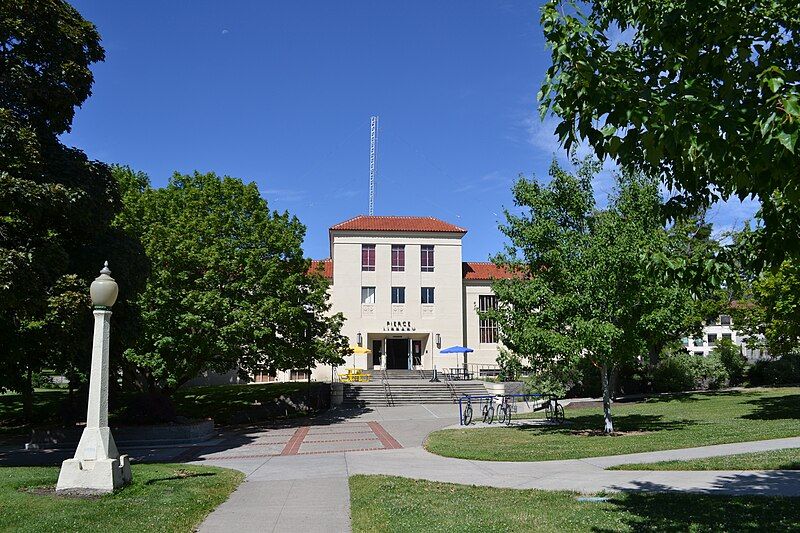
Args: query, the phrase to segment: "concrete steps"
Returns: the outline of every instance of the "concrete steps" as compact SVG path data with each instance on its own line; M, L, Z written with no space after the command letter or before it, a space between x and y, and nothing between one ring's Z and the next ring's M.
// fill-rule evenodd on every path
M387 398L384 386L380 379L369 383L349 384L344 384L344 392L343 405L350 407L360 407L419 404L451 404L455 401L450 389L445 382L431 382L418 378L409 377L398 379L387 379L391 396ZM482 381L465 381L461 382L452 382L457 398L465 394L476 395L486 395L486 390Z

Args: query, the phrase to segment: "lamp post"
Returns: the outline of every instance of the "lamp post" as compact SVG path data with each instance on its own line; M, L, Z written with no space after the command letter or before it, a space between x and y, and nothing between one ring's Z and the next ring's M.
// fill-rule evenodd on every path
M87 414L87 422L78 445L74 458L64 460L55 491L88 492L104 493L112 492L132 479L128 456L119 454L108 426L109 349L111 308L117 299L118 285L112 277L106 261L100 275L91 283L90 292L95 319Z

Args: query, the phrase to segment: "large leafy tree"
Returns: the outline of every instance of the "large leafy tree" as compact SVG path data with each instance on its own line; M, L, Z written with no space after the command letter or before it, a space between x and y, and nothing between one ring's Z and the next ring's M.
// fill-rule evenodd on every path
M541 21L552 62L539 93L541 114L553 113L560 120L555 132L568 150L580 142L586 142L600 159L608 156L625 168L657 177L672 190L668 213L692 212L719 199L758 197L764 226L759 233L759 257L778 265L786 253L800 253L800 142L800 48L797 37L800 32L800 4L794 0L592 0L585 2L550 0L543 6Z
M136 367L142 386L168 394L202 371L226 372L235 367L246 373L261 367L279 370L303 368L319 363L340 363L348 345L340 332L342 315L330 315L326 280L319 274L311 273L301 247L306 228L293 216L271 211L254 183L244 184L241 180L210 174L174 175L165 188L151 189L146 176L118 167L114 171L123 188L125 208L117 223L129 233L139 235L151 265L150 277L136 304L141 317L142 336L124 354Z
M624 173L618 177L616 191L606 209L597 209L591 184L597 167L585 161L574 176L554 163L547 184L521 178L512 189L517 210L506 212L507 223L500 228L510 241L504 252L495 257L495 262L517 274L508 279L496 281L493 286L500 303L497 310L488 314L499 321L502 341L512 352L526 359L538 373L563 376L584 357L600 371L603 392L606 432L613 432L611 405L617 371L623 365L634 365L699 326L700 320L689 288L681 285L662 268L663 262L653 260L653 256L671 254L687 245L687 238L684 231L667 231L658 216L662 202L656 182L636 174Z
M31 376L45 365L67 371L81 365L82 338L88 338L91 318L86 301L89 280L94 277L104 258L90 253L113 238L108 227L120 205L113 178L106 164L89 161L81 151L64 146L57 136L69 131L75 110L90 95L93 78L90 65L105 58L96 29L65 1L1 0L0 5L0 347L0 387L22 391L25 415L30 417L32 396Z

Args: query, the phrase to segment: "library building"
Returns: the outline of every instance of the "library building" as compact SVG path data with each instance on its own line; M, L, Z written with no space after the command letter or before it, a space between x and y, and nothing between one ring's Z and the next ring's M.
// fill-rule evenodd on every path
M463 367L464 355L460 353L440 353L444 348L463 345L475 351L468 354L468 365L477 375L481 366L494 367L498 353L498 328L493 321L480 319L478 311L492 308L498 304L491 288L492 280L507 277L503 270L488 262L466 262L462 260L462 239L468 230L432 217L390 216L366 216L362 215L332 226L329 230L330 258L312 262L312 268L321 272L331 281L330 290L332 312L341 312L346 319L342 331L356 350L338 370L324 365L312 370L312 380L331 381L334 370L340 372L345 368L368 370L440 370Z

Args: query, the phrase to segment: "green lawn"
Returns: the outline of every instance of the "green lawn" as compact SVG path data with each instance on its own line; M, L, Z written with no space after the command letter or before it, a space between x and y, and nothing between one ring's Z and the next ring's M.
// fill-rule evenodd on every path
M690 470L800 470L800 448L787 449L749 453L680 461L666 461L650 463L620 465L610 468L616 470L679 470L683 471Z
M787 531L797 528L800 518L800 501L796 498L752 497L736 497L665 493L617 493L610 495L607 502L579 502L574 493L533 490L502 489L451 484L384 476L359 476L350 477L352 527L354 532L501 532L512 531L633 532L690 531L694 532L731 531Z
M431 452L450 457L483 460L514 461L530 461L579 458L623 454L795 436L800 435L800 388L785 388L693 394L659 398L636 404L615 404L613 411L615 428L620 433L608 437L597 431L603 428L601 408L566 409L568 425L542 427L502 427L482 429L457 429L435 432L429 436L426 447Z
M92 499L84 499L60 497L47 490L54 488L59 472L59 467L8 467L0 469L0 531L28 532L111 531L115 533L152 531L167 532L191 532L207 514L227 499L244 477L240 472L227 469L176 464L133 465L133 483L115 494Z

